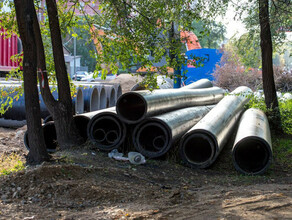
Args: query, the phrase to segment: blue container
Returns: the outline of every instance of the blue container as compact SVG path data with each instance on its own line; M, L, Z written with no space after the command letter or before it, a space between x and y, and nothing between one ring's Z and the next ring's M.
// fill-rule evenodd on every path
M215 69L215 65L220 62L221 56L222 58L222 54L219 50L215 49L212 49L204 48L202 49L196 49L187 51L185 55L189 58L187 59L190 60L196 61L196 64L201 66L194 67L196 66L190 64L184 65L182 67L182 72L187 71L184 76L186 77L183 81L184 84L187 85L201 79L206 78L212 81L215 79L212 75Z

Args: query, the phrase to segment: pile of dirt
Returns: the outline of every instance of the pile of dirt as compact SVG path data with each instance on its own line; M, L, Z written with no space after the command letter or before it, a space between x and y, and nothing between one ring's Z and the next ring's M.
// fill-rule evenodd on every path
M193 170L174 162L163 160L147 160L146 164L136 165L111 159L105 153L101 152L89 145L84 145L65 151L59 151L52 155L52 161L36 166L28 166L23 171L0 177L0 219L118 219L237 219L241 218L248 219L292 219L292 173L277 172L277 167L271 167L272 172L262 176L243 176L237 173L232 166L230 159L230 146L224 149L218 163L208 170ZM27 152L22 143L22 137L26 128L16 130L6 129L0 129L1 144L1 152L7 152L12 149L17 152Z
M131 90L135 85L143 80L143 77L139 75L125 74L120 74L113 80L109 82L112 83L118 83L120 84L122 88L122 92L125 93L131 91Z
M220 175L210 171L197 171L164 161L147 161L145 165L136 166L131 164L110 159L105 154L89 150L79 149L55 156L54 162L46 163L35 167L31 167L12 175L0 178L0 185L1 189L0 196L0 219L125 219L207 219L211 218L220 219L256 218L261 219L274 218L283 219L292 217L292 185L287 183L292 179L283 179L281 183L275 183L273 179L268 177L251 177L247 180L238 176L236 178L225 175Z

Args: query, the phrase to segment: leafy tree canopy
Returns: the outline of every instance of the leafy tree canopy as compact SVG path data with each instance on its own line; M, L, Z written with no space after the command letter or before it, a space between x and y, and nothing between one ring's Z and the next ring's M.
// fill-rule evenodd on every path
M200 45L204 48L212 48L219 49L222 43L225 39L226 28L225 27L222 23L216 23L215 21L205 22L201 20L197 21L192 22L192 30L196 35L199 39Z

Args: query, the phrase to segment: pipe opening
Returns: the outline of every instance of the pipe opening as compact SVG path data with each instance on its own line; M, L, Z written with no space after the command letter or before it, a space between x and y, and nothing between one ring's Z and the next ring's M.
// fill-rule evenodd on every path
M165 141L169 138L167 132L160 124L156 123L147 123L138 130L137 136L136 140L139 147L148 152L152 152L156 153L157 152L161 152L162 150L167 148L168 144L169 143Z
M106 107L107 101L106 92L104 88L101 88L100 93L100 109L105 109Z
M103 129L96 129L95 131L94 129L93 136L94 138L97 142L101 142L105 140L106 133L105 132Z
M106 133L106 141L109 143L115 143L115 142L118 138L118 132L117 132L113 130L112 130Z
M44 138L48 153L49 152L55 152L57 147L57 137L55 127L53 122L49 122L43 126Z
M145 115L146 111L146 103L145 103L143 98L139 95L134 93L127 93L126 95L121 98L117 104L119 114L124 118L128 120L134 121L138 121L140 119Z
M120 85L119 84L117 91L117 95L116 102L117 100L122 94L122 89Z
M113 118L109 116L105 116L95 120L91 128L91 132L96 143L100 145L109 146L116 143L120 140L121 136L121 129L119 123Z
M95 111L99 109L99 93L97 88L93 88L93 89L91 97L90 107L90 111Z
M75 115L73 119L75 123L77 128L80 135L84 140L85 142L88 138L87 133L87 127L90 120L88 117L80 115L77 115L76 117Z
M270 153L268 149L270 148L263 142L259 140L253 139L245 139L243 140L237 144L234 150L234 160L236 164L240 169L246 173L257 173L265 169L269 163Z
M214 147L213 142L210 138L205 135L199 134L191 134L185 141L183 146L184 148L184 154L187 160L192 164L202 164L212 159L215 150Z
M109 99L109 107L115 106L116 100L115 93L115 89L113 88L112 87Z
M159 137L155 137L153 141L153 147L158 150L160 150L164 147L165 143L165 138L162 136L157 136Z
M75 101L76 105L75 103L76 114L80 114L84 112L84 100L83 93L81 89L78 89L76 97L76 103Z

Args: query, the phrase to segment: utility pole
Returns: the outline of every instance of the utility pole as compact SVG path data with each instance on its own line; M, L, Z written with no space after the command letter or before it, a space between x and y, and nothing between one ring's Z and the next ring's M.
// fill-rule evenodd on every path
M75 76L75 80L77 80L77 76L76 65L76 37L74 37L74 66L73 73Z

